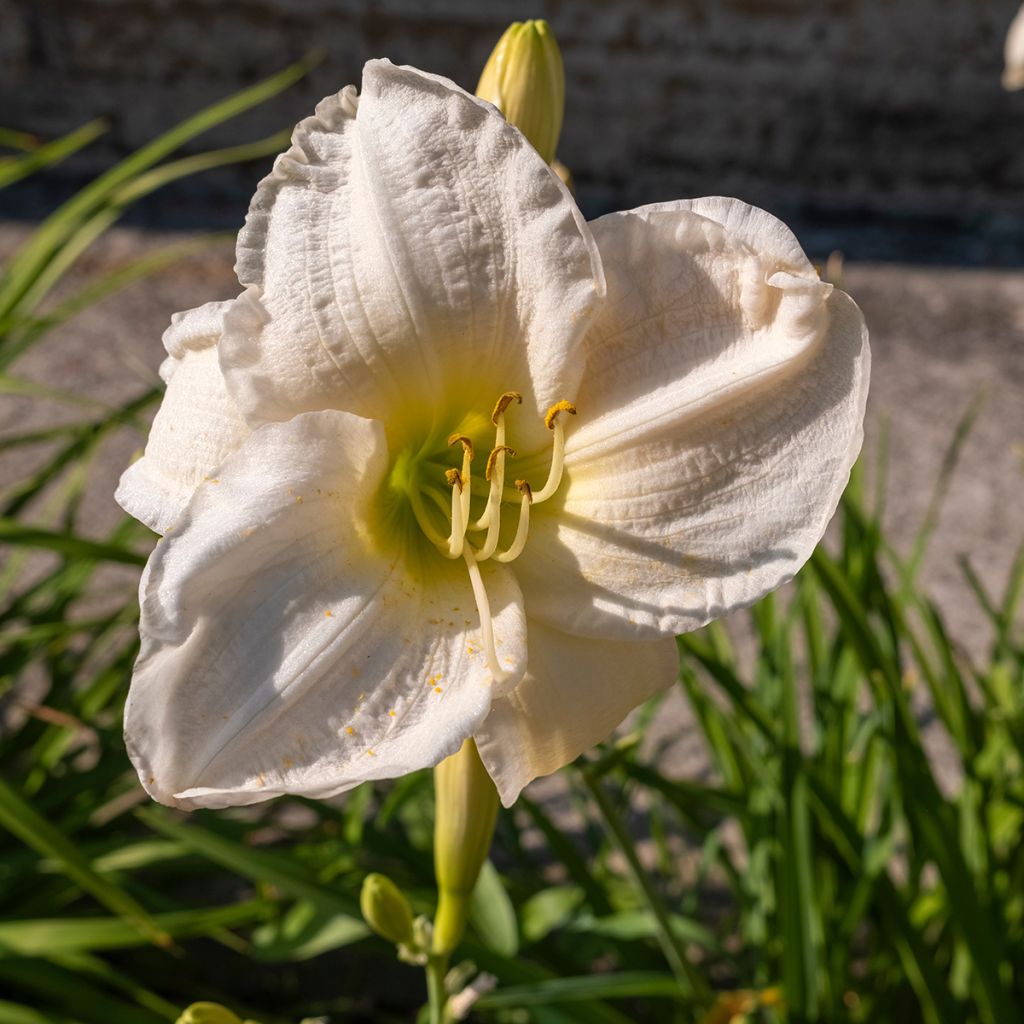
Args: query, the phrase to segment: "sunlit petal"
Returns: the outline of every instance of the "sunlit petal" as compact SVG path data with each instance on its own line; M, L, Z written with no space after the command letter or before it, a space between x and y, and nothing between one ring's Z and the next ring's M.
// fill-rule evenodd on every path
M338 412L323 412L261 427L222 468L217 482L204 484L151 560L141 587L143 643L126 709L126 741L145 788L158 800L184 807L254 803L286 791L324 798L371 778L394 777L434 763L455 750L485 717L491 701L491 676L482 655L479 623L468 578L451 562L425 574L374 544L373 501L387 462L381 424ZM499 642L499 657L513 685L525 669L525 624L516 582L507 569L488 569L487 585Z
M733 200L712 199L647 208L603 218L593 225L605 265L610 293L602 316L588 337L588 369L578 400L581 421L566 446L566 485L557 507L536 516L530 543L517 568L530 613L568 630L599 637L682 632L755 600L794 575L824 533L861 445L869 356L863 318L846 295L820 282L787 228L764 213Z
M642 642L584 639L529 620L529 671L512 693L495 700L488 716L476 733L475 739L482 760L498 789L504 806L511 806L527 782L558 770L595 744L606 738L634 707L672 684L678 674L678 652L674 638L663 638Z
M223 314L231 303L213 302L174 316L163 340L169 355L160 368L168 387L153 423L143 457L129 467L122 476L115 498L121 506L156 532L164 533L177 519L197 486L217 469L221 462L240 445L250 431L228 395L218 363L217 344L221 335Z

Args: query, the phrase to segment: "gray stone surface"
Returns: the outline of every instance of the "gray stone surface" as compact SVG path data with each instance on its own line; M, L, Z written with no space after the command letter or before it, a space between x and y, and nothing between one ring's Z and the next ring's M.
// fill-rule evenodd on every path
M284 65L315 45L324 49L326 59L307 81L265 107L196 141L202 147L260 137L305 115L317 98L357 78L364 59L382 55L450 76L471 89L493 42L507 23L525 14L549 18L563 46L568 78L568 111L560 156L576 172L582 205L591 214L682 195L730 194L785 211L788 218L825 232L822 244L889 258L1024 261L1024 93L1008 95L1000 89L1001 47L1018 0L586 0L539 0L529 8L503 0L0 0L0 123L51 136L101 114L113 115L111 133L60 173L87 174L204 105ZM189 182L180 205L152 206L152 215L170 227L197 204L216 216L223 195L247 195L251 172L227 170ZM951 226L958 232L950 245L931 230Z

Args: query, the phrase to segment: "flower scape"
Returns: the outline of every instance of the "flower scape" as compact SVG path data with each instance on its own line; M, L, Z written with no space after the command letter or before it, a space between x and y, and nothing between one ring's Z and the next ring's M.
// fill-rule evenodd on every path
M442 78L377 59L366 64L362 82L322 101L256 192L236 247L240 296L177 315L165 335L167 391L142 458L124 473L117 496L124 508L162 536L141 579L141 647L126 708L127 747L148 793L182 809L247 804L290 793L319 798L437 764L472 737L505 806L534 778L556 770L608 735L631 709L676 680L676 635L756 600L791 578L823 536L861 446L870 354L863 319L850 297L821 280L791 232L777 218L734 199L706 198L656 204L587 222L549 164L495 108Z

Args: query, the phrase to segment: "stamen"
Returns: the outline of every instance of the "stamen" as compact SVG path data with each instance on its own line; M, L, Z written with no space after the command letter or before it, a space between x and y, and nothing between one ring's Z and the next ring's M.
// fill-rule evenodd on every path
M553 440L552 459L547 480L543 488L533 498L534 503L540 503L551 497L557 490L560 484L564 462L564 426L559 416L563 411L575 416L577 411L573 404L564 400L554 404L548 410L544 419L545 424L554 434Z
M480 529L486 521L487 533L478 554L479 561L491 557L496 550L500 535L501 516L500 509L504 484L505 455L508 453L514 456L516 452L507 445L500 445L491 450L484 476L491 482L486 509L473 528Z
M474 454L473 444L469 437L455 433L448 438L448 444L461 443L463 448L463 459L461 472L462 480L462 486L460 490L462 505L462 519L464 524L468 524L471 498L471 464Z
M487 469L492 472L485 474L491 485L487 503L483 512L473 525L473 529L496 528L500 512L501 493L503 488L504 451L511 451L505 444L505 412L513 402L522 404L522 396L519 392L509 391L502 394L495 404L491 419L495 426L495 444L489 457ZM498 471L492 475L494 470Z
M532 491L528 481L518 479L515 483L522 496L519 519L515 536L508 549L493 556L496 561L507 563L517 558L522 552L526 544L529 526L530 507L533 501Z
M469 574L472 588L480 619L486 663L495 684L501 683L508 676L498 665L493 626L487 594L477 562L472 553L471 548L467 545L463 553Z
M463 499L466 492L462 476L457 469L448 469L445 474L448 482L452 487L451 506L451 533L447 543L449 557L457 558L463 554L464 541L466 530L466 522L463 510Z

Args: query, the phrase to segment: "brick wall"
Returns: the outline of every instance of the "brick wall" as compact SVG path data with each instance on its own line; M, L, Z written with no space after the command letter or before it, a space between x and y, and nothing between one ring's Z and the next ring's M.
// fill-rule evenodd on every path
M720 192L742 196L842 236L897 247L931 229L944 233L954 259L964 245L967 259L1002 258L1024 248L1024 93L1005 95L999 86L1002 40L1018 0L540 0L532 5L492 0L0 0L0 123L52 135L101 113L115 120L109 138L65 173L86 174L197 108L283 65L316 44L327 58L306 83L249 118L211 134L204 142L218 144L256 137L302 116L319 96L357 78L363 59L379 55L446 74L471 88L494 39L511 19L546 16L562 44L568 75L568 107L561 156L577 175L581 202L590 213L676 196ZM205 202L232 222L255 174L250 167L190 184L192 201Z

